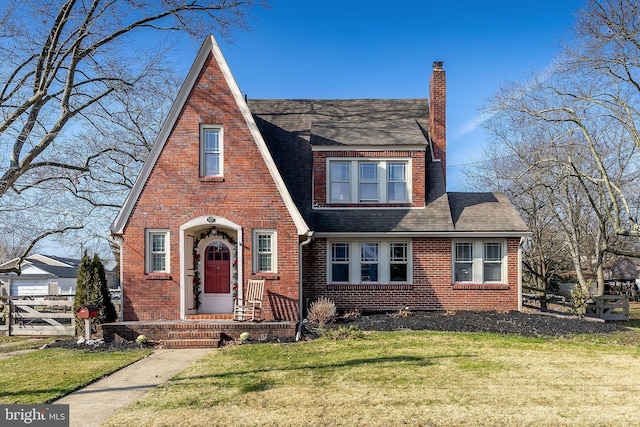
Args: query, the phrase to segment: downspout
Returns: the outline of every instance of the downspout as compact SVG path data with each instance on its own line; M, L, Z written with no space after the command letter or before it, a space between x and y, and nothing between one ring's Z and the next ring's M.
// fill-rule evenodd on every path
M119 249L119 260L118 264L119 270L119 277L120 299L120 308L119 312L120 322L124 321L123 317L124 313L123 308L124 310L124 297L123 274L123 261L122 263L123 257L123 240L122 236L115 237L111 240L118 245Z
M518 247L518 311L522 311L523 308L522 303L522 246L525 240L525 236L522 236Z
M296 342L300 340L302 336L302 331L304 308L303 292L303 288L302 251L303 247L311 243L314 231L309 230L306 234L307 239L299 244L299 259L298 263L299 269L299 319L298 330L295 337Z

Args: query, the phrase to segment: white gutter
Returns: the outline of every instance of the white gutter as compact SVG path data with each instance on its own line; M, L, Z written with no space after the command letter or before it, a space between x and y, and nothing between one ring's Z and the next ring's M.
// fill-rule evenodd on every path
M299 244L299 321L298 330L296 334L296 342L300 340L302 335L302 330L304 309L303 290L303 286L302 253L303 247L311 243L313 236L314 232L310 230L306 232L307 239Z
M527 236L531 236L531 232L472 232L439 231L434 232L319 232L314 235L320 238L343 237L356 237L360 238L365 237L431 237L454 238L510 238Z

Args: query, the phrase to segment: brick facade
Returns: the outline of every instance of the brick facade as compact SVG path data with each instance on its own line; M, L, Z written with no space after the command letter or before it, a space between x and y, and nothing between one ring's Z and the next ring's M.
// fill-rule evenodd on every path
M290 320L297 319L298 283L298 238L297 231L278 190L216 61L210 56L202 70L129 218L123 237L122 254L122 281L124 288L124 320L145 320L178 319L180 315L180 226L192 219L202 215L216 216L228 219L242 227L243 253L244 265L240 266L245 278L254 277L252 269L252 229L277 229L278 273L266 276L264 318ZM223 129L224 177L213 180L200 179L200 124L222 125ZM145 229L170 229L170 273L157 275L145 274ZM183 248L189 253L193 248Z
M340 311L347 311L357 309L364 312L371 311L396 311L406 305L412 310L449 310L453 311L466 310L478 311L497 310L518 310L518 255L519 239L507 239L507 284L452 284L452 241L447 238L413 238L413 282L409 284L327 284L326 239L316 239L311 247L306 247L303 251L304 266L303 275L305 306L321 296L331 299Z
M320 235L303 248L303 303L307 305L322 295L333 300L339 310L394 311L406 306L411 310L517 310L519 303L519 237L507 238L506 284L452 283L452 238L411 237L411 230L421 230L422 235L456 235L457 231L488 236L496 230L525 230L516 212L509 216L508 201L501 203L495 195L482 193L480 199L451 192L445 200L445 187L441 183L446 167L446 83L442 63L434 63L429 110L429 132L435 156L441 161L442 175L433 172L427 141L385 146L388 150L352 145L342 150L326 147L315 150L303 136L310 132L311 123L296 123L313 112L296 113L294 109L262 114L279 124L264 121L253 109L254 122L234 83L227 82L228 70L214 42L210 40L212 47L207 60L202 63L207 54L199 54L200 71L192 68L187 81L193 82L188 93L181 91L182 111L173 110L167 123L174 124L166 139L153 149L154 161L143 168L143 187L136 185L136 200L128 200L111 231L122 238L123 321L179 320L185 314L196 314L191 290L194 279L194 253L201 249L193 244L215 225L237 253L239 287L250 278L266 279L263 320L299 320L299 243L319 224ZM381 240L401 235L404 242L411 240L412 278L409 283L333 284L327 281L327 235L350 235L354 238L362 231ZM358 159L410 159L411 199L408 203L327 203L327 161L331 158ZM200 128L207 125L222 128L223 176L201 177ZM277 230L277 272L257 276L253 270L254 230ZM169 230L169 272L160 274L145 273L146 230ZM345 219L346 215L359 210L343 208L384 208L380 212L393 214L393 225L377 220L366 226L379 228L343 230L361 220L359 213ZM336 214L340 218L329 218L322 229L318 212ZM400 101L413 113L420 103ZM369 103L340 104L369 109ZM484 224L486 219L501 222L496 226ZM420 110L420 117L427 113L426 100ZM505 218L514 221L516 226L502 223ZM384 116L395 110L384 108ZM434 204L427 205L427 193ZM427 174L433 183L428 189ZM427 224L433 229L416 228ZM418 126L413 115L410 122ZM477 223L488 228L479 230ZM395 108L404 113L407 108Z

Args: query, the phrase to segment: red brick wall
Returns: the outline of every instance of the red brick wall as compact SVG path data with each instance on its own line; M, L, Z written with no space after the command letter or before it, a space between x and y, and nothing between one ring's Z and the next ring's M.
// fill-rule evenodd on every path
M372 285L327 285L326 268L326 239L316 239L311 246L303 250L304 265L303 270L304 298L306 306L320 296L324 296L334 301L341 312L356 309L363 311L395 311L406 305L411 310L464 310L481 311L518 309L518 251L519 239L508 239L507 244L507 277L508 283L496 285L481 285L472 284L452 285L451 239L443 238L414 238L413 243L413 285L376 284Z
M337 151L315 151L313 154L314 206L318 207L327 206L327 158L360 158L373 159L378 158L382 159L391 158L412 158L412 164L411 176L412 184L412 203L404 203L366 204L360 203L354 204L350 203L344 204L332 203L328 206L335 207L367 207L365 206L378 207L382 206L389 207L422 207L425 203L426 180L425 163L425 151Z
M267 277L265 289L266 305L263 311L264 318L297 319L298 283L298 240L297 231L281 197L217 64L210 55L156 163L128 221L123 238L123 254L124 320L178 319L180 312L180 257L179 248L180 226L191 219L204 215L213 215L226 218L242 226L244 265L240 266L246 279L252 276L252 230L256 228L277 229L278 273ZM224 179L206 180L200 179L199 145L200 124L223 125ZM146 228L170 229L170 274L153 277L144 273L145 233Z

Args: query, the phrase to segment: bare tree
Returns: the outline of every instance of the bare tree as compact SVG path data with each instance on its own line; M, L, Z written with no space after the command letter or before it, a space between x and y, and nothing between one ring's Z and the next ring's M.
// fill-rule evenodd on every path
M640 256L637 243L640 236L639 216L640 210L638 191L640 187L640 134L638 130L640 99L640 6L635 2L620 0L591 0L579 18L572 43L564 48L563 53L548 70L522 84L513 84L501 89L488 109L494 117L486 125L498 138L506 152L517 157L527 175L524 193L529 202L549 207L558 229L562 231L578 280L585 287L589 277L596 277L599 295L604 291L604 268L616 255ZM526 219L534 229L548 216L546 211L538 210L534 216ZM522 188L522 176L512 178L508 185L513 189Z
M245 28L246 12L260 0L93 0L89 1L61 0L47 2L18 0L0 4L0 53L3 58L0 67L0 156L5 159L0 165L0 233L20 229L22 235L29 235L28 243L19 257L25 257L33 245L48 236L64 233L65 237L73 236L70 232L89 229L89 234L103 235L145 158L178 84L167 58L177 34L187 34L199 39L210 33L228 35L233 28Z

